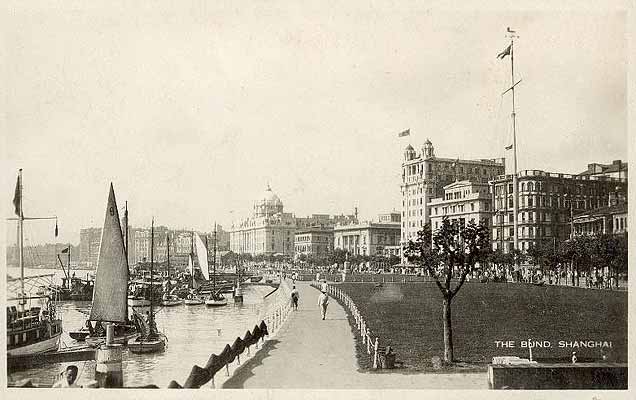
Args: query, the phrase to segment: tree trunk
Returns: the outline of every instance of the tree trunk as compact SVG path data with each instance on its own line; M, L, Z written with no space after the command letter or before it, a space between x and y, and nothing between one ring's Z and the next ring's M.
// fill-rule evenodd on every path
M451 315L451 297L445 297L443 301L443 317L444 339L444 358L447 363L453 362L454 357L453 354L452 328Z

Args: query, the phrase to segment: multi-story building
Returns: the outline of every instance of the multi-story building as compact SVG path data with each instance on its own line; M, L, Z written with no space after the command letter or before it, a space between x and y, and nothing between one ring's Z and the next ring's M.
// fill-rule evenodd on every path
M334 249L341 249L347 251L353 255L365 255L372 256L378 254L385 255L385 249L389 247L394 248L400 245L400 233L401 227L399 221L395 222L369 222L354 223L345 225L338 225L334 227ZM387 219L381 217L378 219Z
M79 267L85 269L95 269L97 266L99 256L99 252L101 240L102 228L85 228L80 230L80 240L79 251L80 255L79 260Z
M452 183L444 187L444 196L440 198L432 199L429 205L429 210L431 227L434 231L440 227L445 216L452 221L457 221L463 226L467 225L471 221L475 223L484 223L489 225L492 213L492 198L489 192L489 185L485 183L474 183L465 180Z
M333 246L334 230L333 226L314 226L316 227L302 228L296 231L294 239L295 257L296 259L302 254L309 256L319 257L326 256L333 251Z
M409 144L405 150L402 166L402 181L401 185L402 201L402 219L401 244L417 237L417 231L430 221L430 201L434 198L444 197L444 187L452 182L466 180L476 183L487 183L494 178L505 173L505 159L483 159L473 160L435 157L433 144L427 139L419 153Z
M616 235L628 232L627 222L628 222L627 202L624 196L619 192L611 192L609 196L609 205L580 213L574 216L572 224L574 230L573 236L577 236L603 234L612 234Z
M252 215L233 225L230 234L230 250L236 253L249 253L253 255L262 254L281 254L290 256L294 255L294 236L297 230L314 226L333 226L340 221L355 221L355 216L330 216L326 214L315 214L309 217L297 218L291 213L284 212L283 204L279 197L268 186L263 195L257 199L254 205Z
M568 239L571 233L571 220L575 213L590 210L608 205L609 193L618 189L625 194L627 187L627 179L600 175L576 175L546 172L538 170L526 170L518 172L518 193L519 199L517 236L520 250L525 250L543 240L560 241ZM514 246L513 183L513 175L502 175L491 181L494 213L492 224L493 249L501 248L508 253Z

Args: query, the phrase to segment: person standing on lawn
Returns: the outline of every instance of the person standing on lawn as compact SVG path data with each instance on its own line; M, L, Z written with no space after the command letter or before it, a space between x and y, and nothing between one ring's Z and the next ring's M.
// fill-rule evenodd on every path
M319 297L318 302L321 312L322 320L325 320L327 308L328 307L329 299L327 294L326 291L322 291Z

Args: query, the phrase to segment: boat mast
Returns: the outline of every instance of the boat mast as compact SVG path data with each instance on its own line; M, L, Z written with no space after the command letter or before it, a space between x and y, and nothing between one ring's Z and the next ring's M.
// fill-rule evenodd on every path
M23 187L22 182L22 169L19 169L18 184L18 203L17 205L19 214L18 215L18 248L19 262L21 277L21 288L20 299L19 303L21 311L24 311L24 307L26 303L24 284L24 265L23 242L23 225L24 217L23 213L22 196Z
M210 275L209 266L209 250L208 239L208 235L206 232L205 239L206 257L208 277ZM214 288L214 279L213 281L213 290Z
M217 232L216 221L214 224L214 236L213 257L213 287L215 287L216 281L216 261L217 241Z
M150 289L149 293L150 299L150 306L149 321L150 329L152 329L153 311L153 291L154 287L153 282L153 278L154 256L154 216L151 223L151 239L150 256L151 260L150 269Z
M128 221L128 215L127 200L125 203L125 211L124 215L125 221L125 242L124 251L126 259L127 261L128 259L128 250L129 242Z
M169 233L166 234L167 253L167 278L169 282L170 280L170 248Z
M192 277L192 286L194 290L195 288L195 281L194 262L194 233L192 230L191 235L191 253L190 257L191 261L191 272L190 270Z

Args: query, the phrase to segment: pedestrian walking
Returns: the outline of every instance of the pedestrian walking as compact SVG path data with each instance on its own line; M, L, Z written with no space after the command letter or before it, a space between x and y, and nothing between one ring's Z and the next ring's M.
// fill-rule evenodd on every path
M299 293L295 286L293 286L293 288L291 292L291 295L292 305L295 311L299 310L298 309Z
M320 306L322 320L325 320L327 308L328 307L329 299L327 294L326 291L322 291L319 297L318 302L319 308Z
M326 282L326 278L325 281L324 279L321 285L321 291L326 293L328 289L328 286Z

